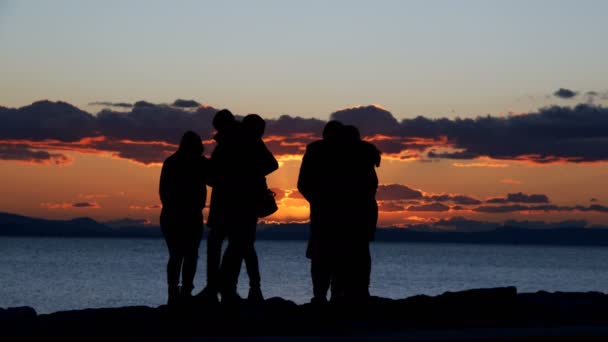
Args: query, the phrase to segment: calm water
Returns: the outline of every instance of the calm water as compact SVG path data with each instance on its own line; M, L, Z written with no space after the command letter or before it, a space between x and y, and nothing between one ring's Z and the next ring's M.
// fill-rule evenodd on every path
M165 267L167 253L163 240L146 239L7 238L0 238L0 307L29 305L41 313L92 307L109 307L129 305L141 305L158 306L166 300ZM501 246L491 245L383 243L376 243L372 245L373 265L371 291L373 295L401 298L419 294L437 295L444 292L475 288L515 285L521 293L541 290L556 291L606 291L608 287L608 248L588 247ZM309 262L304 256L305 242L284 242L260 241L256 243L260 259L264 293L266 297L279 296L303 303L309 300L312 292L309 273ZM202 256L198 269L195 292L201 289L205 279L205 260ZM241 295L247 294L247 276L242 272L239 288ZM201 256L205 255L205 242L201 246Z

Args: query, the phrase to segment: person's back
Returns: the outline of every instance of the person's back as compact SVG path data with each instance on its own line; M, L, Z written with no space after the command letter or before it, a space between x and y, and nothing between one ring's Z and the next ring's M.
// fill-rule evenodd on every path
M371 268L371 258L369 250L369 241L373 240L378 216L378 210L375 195L378 184L378 179L374 168L380 164L380 152L373 144L361 140L358 130L355 126L345 126L343 131L342 142L341 160L340 165L343 176L340 180L341 193L343 197L340 201L342 209L339 214L342 218L341 233L343 239L340 244L342 252L339 270L339 281L342 293L346 300L355 300L367 297L369 293L369 279Z
M161 227L169 252L169 261L167 267L167 279L169 291L169 304L174 303L178 296L188 297L194 287L193 282L198 256L198 249L202 235L203 222L202 211L205 205L207 175L209 171L208 160L202 156L203 146L199 136L193 132L186 132L182 138L178 151L166 159L162 166L159 188L159 194L163 206L161 211L160 220ZM182 286L179 288L180 272L182 277Z
M164 209L175 211L183 211L202 210L205 205L206 194L205 175L208 171L208 160L202 156L195 157L179 151L177 151L166 159L161 170L160 199Z
M313 286L313 302L324 302L330 286L332 286L332 298L334 295L332 281L335 271L337 256L340 252L338 244L340 240L340 216L339 201L341 197L339 180L342 175L339 166L340 160L339 155L340 145L338 139L342 124L337 121L331 121L326 124L323 133L323 139L308 144L300 169L297 186L299 191L310 204L310 234L306 252L306 256L311 260L311 275Z

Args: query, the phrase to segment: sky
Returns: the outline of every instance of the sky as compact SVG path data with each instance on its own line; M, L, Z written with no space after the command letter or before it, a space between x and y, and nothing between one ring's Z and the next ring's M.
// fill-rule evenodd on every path
M429 224L444 229L461 229L462 223L518 221L538 224L564 221L572 225L608 225L608 191L604 184L608 146L608 67L608 47L606 43L608 2L600 1L212 1L0 1L0 103L3 126L0 130L0 211L50 218L88 216L101 220L128 218L158 222L159 204L157 189L161 161L171 152L184 129L194 129L209 141L213 133L209 121L216 109L227 108L238 114L257 113L268 120L267 142L282 164L268 180L280 195L281 211L268 220L279 222L306 221L307 204L294 189L304 145L318 137L324 123L331 117L359 125L366 139L378 145L384 153L378 173L382 185L378 191L381 225ZM195 100L187 107L175 99ZM142 100L153 106L133 105Z

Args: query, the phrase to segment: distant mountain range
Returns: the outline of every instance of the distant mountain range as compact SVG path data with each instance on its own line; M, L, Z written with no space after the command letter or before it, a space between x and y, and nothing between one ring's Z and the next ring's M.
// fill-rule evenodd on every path
M6 213L0 213L0 236L33 236L56 237L162 237L159 226L144 225L136 220L131 221L125 220L109 222L104 224L87 217L68 220L51 220L35 218Z
M590 228L570 228L534 229L511 226L505 226L493 230L473 232L455 232L421 231L399 228L379 228L376 234L376 241L389 242L456 243L492 244L506 244L515 245L519 244L556 245L608 246L608 229ZM145 224L141 221L127 219L101 223L89 218L77 218L69 220L51 220L35 218L6 213L0 213L0 236L78 237L153 238L162 238L160 227L156 225ZM278 224L276 225L260 225L256 237L261 240L308 240L309 224Z

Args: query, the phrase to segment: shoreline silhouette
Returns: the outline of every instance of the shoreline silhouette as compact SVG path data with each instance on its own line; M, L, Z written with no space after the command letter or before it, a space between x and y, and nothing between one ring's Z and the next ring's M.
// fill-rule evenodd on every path
M608 318L605 314L605 308L608 304L608 294L594 292L580 293L554 292L518 293L515 287L502 287L450 292L431 297L422 295L401 299L371 297L368 303L355 305L326 303L297 305L291 301L276 297L257 303L245 303L237 307L218 303L199 303L177 310L165 305L156 308L140 306L63 311L39 315L32 307L0 308L0 335L19 339L34 338L51 338L100 340L104 339L135 340L143 339L164 340L203 338L218 338L238 340L274 337L318 340L319 338L356 340L374 338L417 341L422 340L445 341L479 339L494 341L519 341L526 338L566 341L605 340L608 336Z

